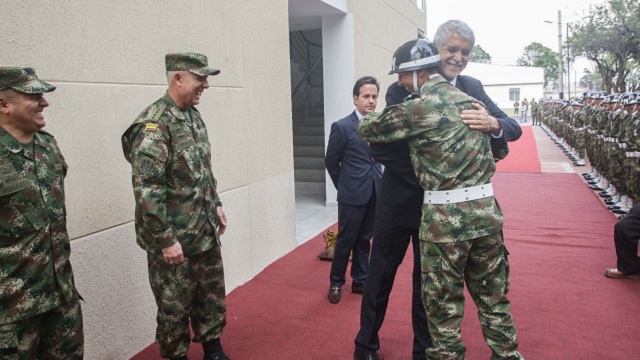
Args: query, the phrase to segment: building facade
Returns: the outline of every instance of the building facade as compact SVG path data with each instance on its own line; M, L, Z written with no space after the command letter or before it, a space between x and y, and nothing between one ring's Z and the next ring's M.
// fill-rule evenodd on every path
M521 102L525 97L529 102L533 97L537 101L544 96L544 68L535 67L485 64L482 63L468 63L467 67L462 74L474 77L481 81L489 97L504 111L509 115L513 114L514 107L513 105L515 101Z
M228 293L296 247L294 137L293 68L290 41L296 31L320 31L323 72L321 86L323 138L320 147L327 143L330 123L354 110L351 93L354 80L363 75L376 75L384 88L395 78L386 75L394 49L426 26L426 16L413 0L278 0L266 1L232 0L113 1L79 0L52 1L30 0L6 0L0 30L5 38L0 65L34 67L39 77L59 87L47 96L51 106L45 110L46 130L56 136L70 169L66 181L68 222L77 287L84 299L86 359L127 359L155 341L155 304L148 282L145 253L136 246L133 220L134 204L129 165L124 159L119 137L139 113L167 90L163 56L168 52L195 51L208 55L210 65L222 70L220 75L210 78L210 89L204 92L199 109L207 125L212 149L214 170L229 224L221 242ZM326 199L335 201L335 191L326 190Z

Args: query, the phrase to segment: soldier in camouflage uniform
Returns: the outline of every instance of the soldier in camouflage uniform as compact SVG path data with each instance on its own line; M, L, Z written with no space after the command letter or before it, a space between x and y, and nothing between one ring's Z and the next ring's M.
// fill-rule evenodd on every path
M531 109L532 125L536 125L536 122L539 121L538 108L538 104L535 99L536 98L532 98L531 103L530 101Z
M390 142L405 139L409 140L412 162L425 194L420 232L422 269L423 299L433 346L426 350L426 359L464 359L466 350L461 338L460 324L464 310L464 298L463 291L465 282L478 308L484 336L493 353L492 359L523 359L517 350L516 330L510 313L510 304L506 296L509 287L507 254L502 235L503 216L494 196L490 180L496 168L488 135L469 129L459 117L462 110L473 109L472 103L477 101L458 90L437 73L439 55L434 45L424 39L410 41L398 48L394 54L391 74L398 73L398 82L411 91L419 94L401 104L389 107L382 113L370 113L361 122L358 133L370 143ZM497 157L503 159L507 152L506 147Z
M219 75L219 70L209 67L206 56L194 53L175 53L166 55L166 67L169 86L166 94L143 111L121 137L125 158L131 163L133 188L136 201L135 219L137 242L148 254L148 268L151 286L158 307L156 340L159 344L161 356L171 359L185 359L191 340L189 327L190 323L195 334L194 341L201 343L207 360L228 360L220 345L220 337L226 322L225 287L219 236L225 232L227 221L217 192L211 164L211 147L204 122L194 105L198 104L203 91L208 88L208 75Z
M53 91L55 87L38 79L32 68L0 67L0 319L0 359L7 360L38 359L82 359L84 340L81 308L69 259L70 251L69 237L67 232L64 184L67 166L54 137L41 129L45 126L43 110L48 104L42 93Z

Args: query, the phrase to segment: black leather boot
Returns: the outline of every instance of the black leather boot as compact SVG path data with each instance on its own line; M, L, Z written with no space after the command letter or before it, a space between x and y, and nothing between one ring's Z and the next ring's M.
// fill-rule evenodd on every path
M231 360L223 351L219 337L218 339L214 339L210 341L202 343L204 354L203 360Z

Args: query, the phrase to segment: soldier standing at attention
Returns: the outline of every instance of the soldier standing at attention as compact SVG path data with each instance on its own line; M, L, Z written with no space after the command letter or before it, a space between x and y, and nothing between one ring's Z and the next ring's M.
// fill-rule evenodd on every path
M532 98L530 105L531 105L531 109L532 125L536 125L536 121L539 117L538 112L538 104L535 99L536 98Z
M510 312L510 304L506 296L509 286L507 254L502 237L503 216L494 196L490 180L496 169L489 137L466 126L460 116L461 111L474 108L472 103L477 101L454 87L438 73L439 56L436 48L428 39L411 40L398 48L394 54L391 74L398 73L398 82L405 86L409 92L416 93L415 98L385 109L384 113L371 113L362 120L359 127L359 134L370 143L390 142L408 138L413 167L425 192L420 231L423 297L429 330L433 345L426 350L426 359L464 359L466 350L461 338L460 327L464 310L464 298L463 291L465 282L478 309L483 334L496 359L523 359L517 349L516 331ZM496 153L499 160L507 154L506 143L504 151Z
M174 53L166 55L166 68L169 85L167 93L143 111L122 136L123 152L132 167L132 181L136 204L135 218L137 242L147 253L150 283L158 307L156 340L159 344L161 356L165 358L185 360L191 339L189 326L190 322L195 336L193 340L202 344L206 360L228 360L221 346L220 337L226 322L225 287L219 236L225 232L227 220L216 190L216 181L211 170L211 150L205 125L195 105L199 104L202 92L209 87L207 76L221 73L208 65L207 56L195 53Z
M49 104L42 93L52 92L55 87L38 79L33 68L0 67L0 262L2 269L0 273L0 359L82 359L84 343L82 313L69 259L70 251L69 237L67 232L64 184L67 166L54 137L41 129L45 126L43 111Z

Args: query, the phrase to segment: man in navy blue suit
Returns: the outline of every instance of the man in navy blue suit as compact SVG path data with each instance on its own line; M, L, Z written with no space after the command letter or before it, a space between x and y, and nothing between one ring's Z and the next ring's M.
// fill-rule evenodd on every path
M371 266L361 308L360 329L355 340L354 360L376 360L382 358L376 353L380 347L378 333L383 323L397 269L402 262L408 246L411 241L414 257L412 307L412 322L414 334L413 347L413 360L425 360L425 349L431 346L425 311L421 297L421 268L418 232L424 192L415 175L409 156L409 147L407 140L383 144L371 144L371 154L386 167L377 204L374 237L370 260ZM451 19L440 26L433 39L441 58L439 73L460 90L484 103L487 110L476 104L476 110L465 110L461 115L464 122L472 129L485 132L491 137L492 148L502 142L516 141L523 133L517 122L505 114L487 95L480 81L472 77L459 75L466 66L475 41L474 32L465 22ZM402 102L409 92L397 83L393 83L389 88L386 95L387 106Z
M359 122L362 117L375 110L379 91L379 85L376 79L368 75L357 80L353 89L353 97L356 108L350 115L332 124L325 159L325 166L336 188L339 214L339 228L330 275L329 301L334 304L339 303L341 296L341 287L346 283L345 276L351 250L353 253L351 269L352 285L352 293L363 294L368 270L370 243L373 233L375 215L376 199L382 176L381 165L371 157L367 142L360 138L357 132Z

